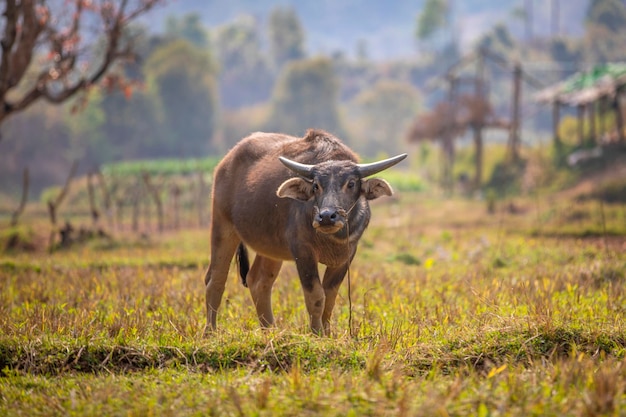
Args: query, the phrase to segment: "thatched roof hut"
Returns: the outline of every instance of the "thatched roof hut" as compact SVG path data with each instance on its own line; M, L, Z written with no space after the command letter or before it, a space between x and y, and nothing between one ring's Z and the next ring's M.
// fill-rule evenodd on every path
M596 103L610 103L616 117L616 129L619 140L624 142L624 124L620 96L626 89L626 63L609 63L596 66L590 70L577 73L565 80L542 90L535 94L535 101L542 103L553 104L553 132L555 141L558 141L559 110L562 105L578 107L579 131L579 142L583 143L583 123L585 108L589 115L589 122L591 126L592 137L596 139L595 114ZM607 106L600 106L600 111L605 111Z
M609 63L596 66L589 71L585 71L577 73L565 80L540 91L535 95L535 99L539 102L550 103L558 102L562 104L573 106L584 105L595 102L602 98L614 98L620 89L626 87L626 63Z

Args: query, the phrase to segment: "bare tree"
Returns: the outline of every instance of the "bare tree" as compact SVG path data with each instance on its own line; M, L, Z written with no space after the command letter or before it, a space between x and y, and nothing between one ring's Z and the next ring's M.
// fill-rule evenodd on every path
M165 0L4 0L0 24L0 125L10 116L23 110L42 99L51 103L61 103L83 90L99 82L103 82L109 86L124 86L123 79L107 73L117 61L134 58L132 40L125 36L125 30L131 22Z
M97 207L96 203L95 194L95 188L93 182L93 176L96 174L91 170L87 175L87 181L88 197L90 208L90 212L92 220L92 225L95 230L98 224L98 220L100 216L100 212Z
M22 195L20 203L17 209L13 213L10 225L15 226L18 224L19 218L25 209L28 197L29 183L30 183L29 178L29 171L27 167L23 170L23 176Z
M174 223L173 227L177 230L180 228L180 198L182 191L181 187L178 184L174 183L170 186L170 194L172 198L173 207Z
M95 169L94 175L96 175L102 194L104 207L109 229L113 231L113 216L112 209L113 205L111 193L107 184L105 177L99 169Z
M47 202L49 216L52 227L49 242L49 249L52 250L54 246L54 237L57 232L57 211L59 207L64 200L69 190L73 178L76 173L78 166L78 161L74 161L71 167L65 183L62 189L55 199L50 198ZM71 227L68 222L64 229L66 234L61 230L62 239L61 243L64 244L68 243L67 240Z

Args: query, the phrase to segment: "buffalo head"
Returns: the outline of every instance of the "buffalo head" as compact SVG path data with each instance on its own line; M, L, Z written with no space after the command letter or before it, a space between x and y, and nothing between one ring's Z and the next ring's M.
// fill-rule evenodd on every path
M365 178L384 170L398 163L407 157L406 153L395 157L368 164L357 164L348 160L328 161L312 165L303 164L283 157L279 157L280 161L288 168L300 176L291 178L282 183L277 191L277 197L306 201L313 200L313 216L312 225L318 232L332 234L337 232L344 228L352 210L363 196L366 200L372 200L384 195L391 196L393 192L391 187L385 180L378 178Z

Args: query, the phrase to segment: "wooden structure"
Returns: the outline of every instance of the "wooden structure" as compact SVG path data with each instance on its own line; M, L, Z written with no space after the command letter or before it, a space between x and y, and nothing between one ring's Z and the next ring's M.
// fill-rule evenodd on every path
M614 110L616 120L615 135L621 143L625 143L624 122L624 110L622 106L626 89L626 63L611 63L594 66L591 70L577 73L563 81L539 91L535 96L536 102L551 104L553 108L553 136L556 145L560 142L558 130L560 119L560 110L563 105L577 108L578 120L578 141L581 146L584 141L584 120L586 114L589 121L591 139L597 142L598 134L603 135L607 133L601 116L599 120L601 125L596 127L596 114L597 110L602 115L610 109Z
M509 133L508 150L510 160L515 161L519 159L521 115L521 96L523 80L537 88L541 84L523 72L521 65L517 63L512 64L485 48L480 48L466 56L450 68L442 78L448 85L448 99L437 105L433 111L422 115L415 120L407 135L408 142L415 142L425 140L440 140L444 151L443 174L443 183L446 188L450 188L454 153L454 140L468 129L472 129L475 149L475 165L476 169L473 181L473 189L479 189L482 183L483 147L483 130L487 128L507 130ZM488 96L489 84L485 74L486 59L512 73L511 106L511 114L509 119L498 118L493 110ZM475 75L471 77L461 77L460 72L470 64L475 64ZM459 94L459 85L468 81L474 89L472 94Z

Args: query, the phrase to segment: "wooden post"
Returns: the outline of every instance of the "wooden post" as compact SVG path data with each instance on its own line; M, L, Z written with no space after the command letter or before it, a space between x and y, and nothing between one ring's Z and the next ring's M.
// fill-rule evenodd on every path
M480 190L482 182L483 160L483 149L482 126L475 126L474 129L475 156L475 175L473 187L474 190Z
M205 204L206 191L207 187L204 178L204 172L201 170L199 170L197 176L198 174L198 189L196 198L197 202L198 222L200 226L206 226L204 210L205 212L205 208L204 202Z
M132 209L131 228L133 232L138 232L139 228L139 220L140 210L141 196L142 192L141 191L142 187L140 185L137 180L134 186L129 188L130 194L131 192Z
M624 144L626 141L624 133L624 120L622 111L621 106L621 102L620 98L622 93L618 90L615 96L613 104L613 108L615 112L616 125L619 141Z
M115 213L116 217L116 230L121 232L124 228L123 220L123 216L124 204L125 202L123 197L120 197L115 200L116 209Z
M557 99L553 103L552 115L553 129L553 136L554 146L558 148L560 145L559 129L560 119L560 103Z
M143 172L142 177L145 184L147 190L151 196L155 204L157 214L158 230L159 232L163 232L164 228L164 220L162 199L161 199L159 187L153 184L151 180L149 172Z
M588 104L588 109L589 109L588 113L590 130L590 135L592 143L596 143L597 141L596 117L596 102L592 102Z
M149 190L145 190L144 196L147 197L145 201L144 200L142 206L143 212L140 216L143 221L144 225L144 230L146 234L152 231L152 214L150 201L148 200L149 196Z
M448 80L450 84L449 88L447 122L447 126L444 130L441 140L445 158L443 166L443 184L446 191L451 193L453 189L453 178L454 152L454 133L456 120L456 109L457 95L458 79L452 75L448 75Z
M483 160L483 141L482 134L483 124L486 114L478 115L480 120L474 120L473 125L475 149L475 175L473 183L473 189L476 190L480 189L482 182ZM485 67L484 63L485 59L485 53L481 48L478 52L476 68L475 89L475 94L476 102L482 106L484 101Z
M584 117L585 109L584 105L580 104L577 106L577 110L578 132L578 146L582 146L584 142Z
M509 135L509 157L512 162L516 162L519 158L519 139L520 117L520 113L522 70L521 65L516 62L513 72L513 89L511 113L511 123Z
M181 188L174 182L170 188L170 193L172 197L173 202L174 220L174 229L178 230L180 227L180 202Z
M607 136L606 122L605 120L607 105L607 97L600 97L598 104L598 114L599 128L600 144L603 137Z

